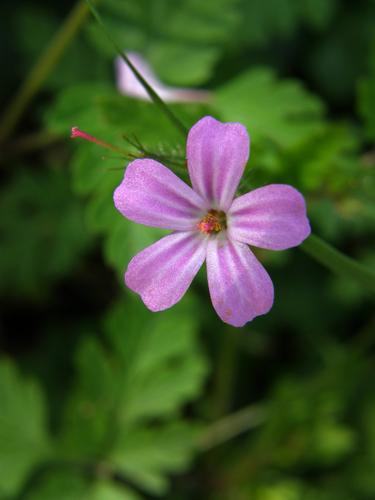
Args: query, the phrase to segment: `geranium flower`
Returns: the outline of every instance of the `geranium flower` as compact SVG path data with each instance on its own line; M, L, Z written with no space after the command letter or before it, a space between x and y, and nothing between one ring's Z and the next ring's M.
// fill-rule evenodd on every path
M127 52L126 54L132 63L165 102L204 102L208 100L211 94L208 91L195 89L172 87L165 85L160 81L147 61L139 54L135 52ZM117 57L115 61L116 75L116 81L119 92L128 96L143 100L150 100L149 95L128 66L121 57Z
M273 303L274 294L272 281L266 271L251 251L249 245L266 249L281 250L299 245L311 233L304 200L298 191L289 185L273 184L256 189L242 196L233 199L249 156L249 137L244 126L238 123L222 123L210 117L204 117L191 128L187 141L187 162L192 188L185 183L170 170L158 162L150 159L138 159L129 164L125 172L124 179L114 193L114 202L117 209L127 218L138 223L175 231L139 253L131 260L125 274L125 283L130 289L139 294L147 307L153 311L164 310L176 304L184 295L201 266L206 259L209 291L214 308L223 321L237 327L269 311Z

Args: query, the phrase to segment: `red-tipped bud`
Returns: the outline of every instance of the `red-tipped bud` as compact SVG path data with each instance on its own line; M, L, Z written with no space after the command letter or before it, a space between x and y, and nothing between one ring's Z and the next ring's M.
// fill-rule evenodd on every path
M80 138L96 144L104 148L109 149L118 153L125 155L126 153L119 148L113 145L96 138L93 136L81 130L77 127L72 127L71 132L71 136L69 136L73 139L76 138Z
M99 145L103 145L102 141L81 130L77 127L72 127L71 132L71 138L81 138L88 141L95 143Z

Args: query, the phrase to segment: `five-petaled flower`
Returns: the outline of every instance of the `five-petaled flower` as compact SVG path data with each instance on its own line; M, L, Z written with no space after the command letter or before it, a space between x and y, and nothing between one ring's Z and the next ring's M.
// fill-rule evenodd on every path
M176 304L184 295L201 266L206 259L209 291L214 308L223 321L238 327L258 316L267 313L272 306L274 294L272 280L250 249L249 245L266 249L281 250L299 245L311 233L304 200L298 191L289 185L273 184L265 186L233 199L249 156L249 137L244 126L238 123L222 123L210 117L204 117L191 128L187 141L187 163L192 189L170 170L152 159L138 159L129 164L122 182L114 193L115 207L127 218L138 223L173 230L172 234L166 236L137 254L129 263L125 276L126 285L140 296L147 307L153 311L164 310Z

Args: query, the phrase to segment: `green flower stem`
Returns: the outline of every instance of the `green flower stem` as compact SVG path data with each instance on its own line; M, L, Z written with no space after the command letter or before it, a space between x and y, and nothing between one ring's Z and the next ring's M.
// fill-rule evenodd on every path
M251 405L221 419L204 429L198 439L198 448L202 451L207 451L215 447L264 423L267 417L267 411L262 405Z
M353 259L345 255L317 236L312 234L300 247L307 254L337 274L348 276L354 279L360 284L375 293L375 272L365 267Z
M124 61L148 94L153 102L158 106L171 122L183 135L185 139L189 130L185 126L171 110L152 87L144 78L142 75L132 63L121 48L113 38L106 28L98 12L90 0L86 0L87 3L94 17L113 46L118 54Z
M29 103L40 88L59 60L67 47L73 39L89 13L89 9L83 1L79 1L74 7L63 24L32 69L16 95L7 108L0 120L0 143L6 141L8 137L12 134L19 120Z
M232 399L233 387L236 381L239 347L238 330L226 324L225 327L221 330L216 359L216 375L213 388L211 409L210 413L213 418L218 418L226 414L230 410Z

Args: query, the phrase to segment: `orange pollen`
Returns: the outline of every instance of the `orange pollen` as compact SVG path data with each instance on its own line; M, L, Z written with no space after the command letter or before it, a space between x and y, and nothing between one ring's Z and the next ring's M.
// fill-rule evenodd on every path
M217 233L226 228L226 217L224 212L220 212L215 210L210 210L197 225L198 230L204 234L208 234Z

